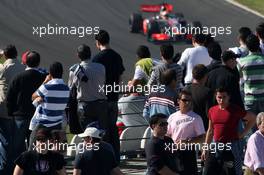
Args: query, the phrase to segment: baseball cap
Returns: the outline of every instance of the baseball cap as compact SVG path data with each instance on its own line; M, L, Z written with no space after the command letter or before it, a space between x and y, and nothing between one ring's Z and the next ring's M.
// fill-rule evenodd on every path
M223 52L222 55L222 59L224 62L230 60L228 59L238 58L241 56L239 54L235 54L234 52L230 50L227 50Z
M101 131L98 129L94 127L87 127L83 133L78 135L78 136L82 138L90 136L89 137L99 138L100 140L102 137Z
M22 60L22 64L26 65L27 55L28 55L30 51L27 51L23 53L21 58Z

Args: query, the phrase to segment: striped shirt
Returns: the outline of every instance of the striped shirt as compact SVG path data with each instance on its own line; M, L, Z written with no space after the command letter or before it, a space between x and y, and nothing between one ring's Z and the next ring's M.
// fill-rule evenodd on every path
M146 101L143 112L143 116L148 122L151 117L152 116L158 113L161 113L167 115L168 117L172 114L178 110L177 99L178 95L176 91L168 87L165 87L162 91L161 88L159 92L151 93ZM165 92L164 90L165 88Z
M176 88L180 88L181 87L181 83L183 74L183 70L181 66L175 63L170 64L164 63L163 64L159 64L153 68L150 79L149 78L148 85L152 86L153 85L160 85L160 78L162 73L166 70L171 69L175 70L177 79L176 82L176 83L178 87Z
M35 113L31 122L36 125L39 124L43 125L46 127L51 127L59 124L63 122L64 115L64 111L68 102L69 98L69 89L62 79L52 79L47 83L40 86L36 93L38 96L42 97L43 101L42 103L37 106Z
M241 70L244 81L244 85L245 101L246 104L250 104L253 101L257 101L259 100L264 101L264 55L263 55L259 53L252 53L247 56L240 59L239 62Z

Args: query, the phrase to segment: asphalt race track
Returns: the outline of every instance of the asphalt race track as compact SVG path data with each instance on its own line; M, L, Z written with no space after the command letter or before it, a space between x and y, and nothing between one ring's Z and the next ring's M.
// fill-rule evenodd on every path
M20 54L27 49L35 50L41 53L41 65L46 67L52 62L56 60L62 62L66 68L77 61L75 54L76 47L82 43L88 44L92 50L92 54L96 53L94 38L93 34L82 37L75 35L47 35L40 37L33 33L33 27L46 26L49 24L55 26L73 26L98 27L101 29L106 29L111 35L111 44L114 49L120 53L123 59L126 69L124 80L127 80L132 77L134 68L135 59L135 51L138 45L144 44L150 47L153 57L159 58L159 47L151 43L148 43L143 35L137 34L132 34L128 32L128 18L131 13L138 11L140 3L160 3L163 1L155 0L93 0L78 0L74 1L70 0L0 0L0 49L7 44L12 43L16 45ZM175 12L182 12L187 20L192 21L198 20L208 27L215 26L232 27L232 34L228 35L218 36L217 38L221 43L224 49L236 45L236 37L238 28L242 26L248 26L254 31L256 24L264 20L256 16L238 8L222 0L169 0L165 2L173 3ZM182 44L175 44L175 51L182 51L188 45ZM63 76L67 79L67 73Z

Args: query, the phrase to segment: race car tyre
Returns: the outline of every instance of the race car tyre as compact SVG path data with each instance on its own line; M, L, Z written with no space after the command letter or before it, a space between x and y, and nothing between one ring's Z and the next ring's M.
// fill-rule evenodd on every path
M151 38L152 34L159 33L161 32L159 26L158 22L156 21L151 21L148 25L147 35L147 39L149 40L153 39Z
M137 13L133 13L133 15L132 13L129 19L129 24L130 32L135 33L139 33L142 29L143 24L143 20L142 15Z

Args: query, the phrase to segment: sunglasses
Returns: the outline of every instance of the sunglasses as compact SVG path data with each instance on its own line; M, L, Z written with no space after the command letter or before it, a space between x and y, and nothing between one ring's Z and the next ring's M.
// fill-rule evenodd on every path
M160 122L158 125L158 126L163 127L168 126L168 122Z

